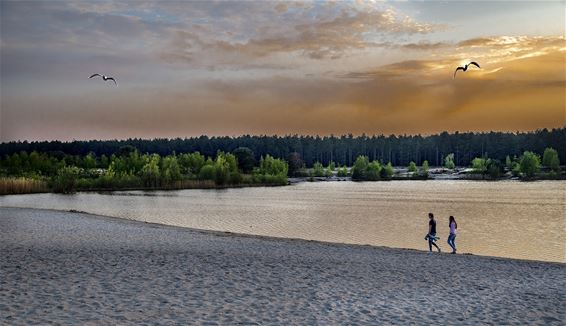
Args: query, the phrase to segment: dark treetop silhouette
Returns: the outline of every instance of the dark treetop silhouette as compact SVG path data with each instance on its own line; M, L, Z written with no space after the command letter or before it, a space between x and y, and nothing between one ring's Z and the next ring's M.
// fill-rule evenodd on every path
M113 77L109 77L104 75L101 75L97 73L92 75L88 78L90 79L94 77L100 76L105 81L112 80L115 84L117 87L117 83L116 81Z
M89 140L65 142L57 141L16 141L0 143L0 157L23 151L49 152L74 155L85 155L92 152L99 156L104 154L108 156L119 151L121 147L128 145L135 147L142 153L157 153L163 156L173 153L185 153L198 151L205 156L215 156L218 151L231 152L240 147L247 147L254 153L256 161L267 154L278 158L288 158L291 153L297 152L309 167L317 160L326 166L331 161L341 165L351 166L358 155L366 155L371 160L381 160L399 166L407 166L412 160L419 166L425 159L432 165L441 165L444 157L450 153L454 153L454 163L459 166L467 166L476 157L488 156L503 161L508 156L519 156L526 150L541 153L548 147L553 147L558 151L561 161L566 162L566 127L548 130L544 129L528 132L451 133L443 132L439 134L426 136L416 135L363 135L356 137L352 135L332 136L311 136L289 135L284 136L244 135L237 137L214 137L204 136L188 138L161 139Z
M479 64L475 62L471 62L461 67L462 66L457 67L454 73L454 77L453 77L454 79L458 70L467 71L469 65L474 65L478 67L479 68L481 68Z

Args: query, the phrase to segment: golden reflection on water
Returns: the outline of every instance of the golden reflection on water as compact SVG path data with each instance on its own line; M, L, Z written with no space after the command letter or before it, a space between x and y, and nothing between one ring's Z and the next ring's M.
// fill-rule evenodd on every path
M293 238L428 250L427 242L423 239L428 227L428 212L433 212L438 222L437 228L441 239L439 243L444 251L450 251L446 241L448 233L448 215L455 215L459 227L456 242L460 253L465 253L527 259L566 262L566 181L518 182L458 181L406 181L384 182L330 182L302 183L287 187L143 192L139 191L117 192L110 194L84 193L73 195L44 194L0 197L0 206L10 206L59 209L75 209L99 214L194 228Z

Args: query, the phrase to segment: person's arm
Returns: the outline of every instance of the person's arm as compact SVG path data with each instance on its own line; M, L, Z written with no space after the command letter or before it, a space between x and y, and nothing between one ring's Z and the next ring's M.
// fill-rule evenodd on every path
M431 234L432 225L430 221L429 223L429 227L428 234Z

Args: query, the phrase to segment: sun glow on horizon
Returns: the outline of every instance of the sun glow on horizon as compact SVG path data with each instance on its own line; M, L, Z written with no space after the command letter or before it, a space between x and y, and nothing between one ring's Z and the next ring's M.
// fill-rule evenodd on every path
M555 3L540 4L487 2L479 8L464 2L300 2L163 2L139 1L135 9L127 2L89 2L67 0L55 2L0 2L1 34L1 72L0 141L12 140L153 137L250 134L402 134L433 133L445 130L512 131L565 126L566 38L555 33L564 25L564 18L555 14L561 6ZM114 90L86 78L96 71L116 77L119 87ZM479 63L482 69L471 66L453 79L454 70L472 61Z

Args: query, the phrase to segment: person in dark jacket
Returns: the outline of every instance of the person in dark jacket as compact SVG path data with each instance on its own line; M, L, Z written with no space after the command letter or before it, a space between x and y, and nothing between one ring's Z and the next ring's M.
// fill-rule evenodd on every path
M434 246L437 248L438 252L442 252L439 246L435 243L438 238L436 235L436 221L435 221L433 213L428 213L429 219L429 227L427 237L426 235L425 240L428 240L429 246L429 253L433 252L432 251L432 246Z

